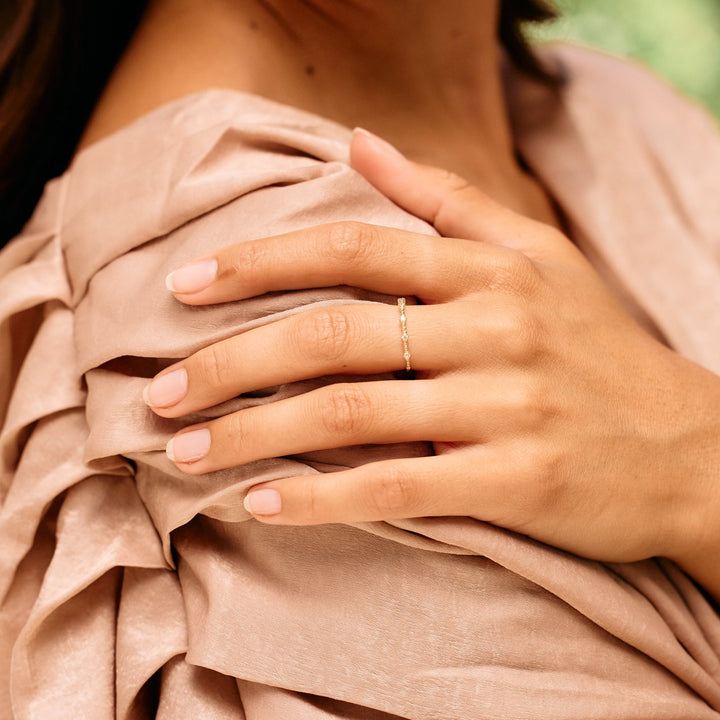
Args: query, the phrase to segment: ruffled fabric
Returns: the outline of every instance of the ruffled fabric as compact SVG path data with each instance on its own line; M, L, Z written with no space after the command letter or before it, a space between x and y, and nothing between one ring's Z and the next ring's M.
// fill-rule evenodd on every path
M335 220L352 219L432 234L434 229L392 205L347 166L349 131L326 120L252 95L213 89L171 103L80 153L64 176L50 183L27 229L0 253L0 547L0 716L20 720L76 718L253 720L355 718L585 720L699 720L720 718L720 619L699 589L672 563L660 560L612 565L591 562L466 517L304 528L267 527L249 518L241 502L251 484L292 474L327 472L380 459L430 453L425 444L347 448L263 461L198 477L181 474L163 453L170 435L191 422L297 394L337 378L326 378L271 388L177 420L158 419L141 400L142 388L158 370L212 342L316 305L392 302L396 299L347 287L279 293L209 308L177 304L162 285L166 273L199 254L236 242ZM642 322L687 356L720 373L720 215L712 181L720 164L720 143L709 118L641 69L578 49L558 48L549 51L573 78L559 99L515 76L508 81L519 150L562 208L575 239Z

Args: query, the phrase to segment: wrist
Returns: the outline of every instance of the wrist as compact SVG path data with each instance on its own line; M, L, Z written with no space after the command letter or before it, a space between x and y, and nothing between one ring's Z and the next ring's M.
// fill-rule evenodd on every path
M686 573L704 588L716 601L720 603L720 547L716 545L710 548L697 549L694 553L689 553L683 558L670 558Z
M672 479L676 486L677 505L672 509L673 517L668 545L663 554L675 562L716 598L720 600L720 378L708 372L709 382L699 389L704 401L701 408L690 403L681 410L689 418L692 425L691 431L685 434L686 441L675 448L678 468Z
M673 546L667 554L677 564L715 597L720 601L720 452L714 452L715 461L706 465L707 472L700 477L695 476L696 482L687 481L682 485L694 487L692 502L687 503L676 524L677 529L673 541ZM720 447L720 431L715 439L716 449Z

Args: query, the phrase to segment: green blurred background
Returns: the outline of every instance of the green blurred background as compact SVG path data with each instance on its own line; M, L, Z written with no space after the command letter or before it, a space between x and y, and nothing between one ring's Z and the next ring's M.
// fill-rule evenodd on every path
M621 56L638 58L651 65L685 93L701 101L720 119L720 0L556 0L555 4L563 14L558 21L532 32L539 40L557 38L600 47Z

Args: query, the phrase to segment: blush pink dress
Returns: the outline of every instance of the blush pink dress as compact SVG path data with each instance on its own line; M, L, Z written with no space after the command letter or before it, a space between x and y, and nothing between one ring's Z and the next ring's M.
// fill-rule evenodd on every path
M252 95L210 89L171 103L81 152L64 175L50 183L29 225L0 255L0 717L15 720L243 720L413 719L422 720L719 720L720 716L720 618L710 599L677 567L665 559L614 565L592 562L467 517L301 528L266 527L249 518L241 502L251 484L289 474L327 472L383 458L429 453L425 444L356 447L267 460L198 477L183 475L163 451L170 434L192 421L287 397L328 382L327 378L270 388L178 420L159 419L142 402L142 388L159 369L214 341L317 305L392 302L396 299L345 287L274 294L214 307L187 307L175 301L162 284L166 273L199 254L231 243L330 221L351 219L430 233L434 230L380 195L347 166L349 131L326 120ZM680 352L720 374L720 141L709 117L641 68L584 50L561 46L548 51L570 78L560 96L510 75L507 88L519 152L558 204L572 236L640 321Z

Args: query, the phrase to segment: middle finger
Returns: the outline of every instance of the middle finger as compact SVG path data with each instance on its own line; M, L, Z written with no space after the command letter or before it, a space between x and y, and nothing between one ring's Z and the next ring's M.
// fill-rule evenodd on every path
M213 344L161 372L146 389L146 401L157 414L166 417L176 417L217 404L243 393L299 380L335 374L373 374L405 369L399 307L378 303L329 306L304 311ZM467 303L454 303L451 309L449 305L406 307L408 344L413 369L432 372L453 369L467 364L473 350L466 334L471 320L472 306Z

